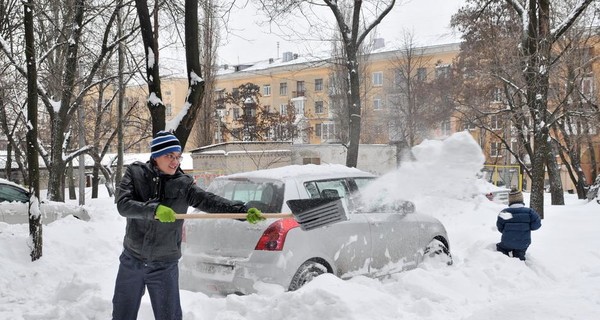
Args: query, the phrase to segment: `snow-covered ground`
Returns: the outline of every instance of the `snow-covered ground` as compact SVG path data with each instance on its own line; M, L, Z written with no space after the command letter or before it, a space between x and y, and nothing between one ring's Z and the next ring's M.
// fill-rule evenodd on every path
M503 206L489 201L483 196L470 196L478 184L471 171L481 164L480 152L466 135L458 134L444 142L428 141L415 150L418 160L382 178L379 187L399 194L403 193L416 203L417 210L435 216L445 224L449 234L454 262L453 266L423 265L417 269L380 279L361 277L343 281L331 275L322 275L296 292L267 291L247 296L209 297L201 293L181 291L184 319L256 320L275 319L377 319L513 319L596 319L600 311L600 236L600 204L576 199L573 195L566 195L566 206L546 206L542 228L534 232L526 263L494 251L501 234L495 228L496 216ZM0 223L0 319L22 320L77 319L110 319L112 294L126 221L118 215L112 198L86 199L92 219L88 222L67 218L49 224L43 228L44 245L43 258L33 263L29 257L27 225L11 225ZM153 319L149 298L145 295L138 319ZM442 159L458 162L453 166L444 166Z

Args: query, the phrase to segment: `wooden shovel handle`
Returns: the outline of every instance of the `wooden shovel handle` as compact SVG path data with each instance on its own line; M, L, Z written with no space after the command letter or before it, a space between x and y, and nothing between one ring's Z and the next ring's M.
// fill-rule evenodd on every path
M237 219L246 219L247 214L243 213L210 213L208 214L200 213L178 214L175 214L176 219ZM263 218L290 218L294 217L292 213L262 213Z

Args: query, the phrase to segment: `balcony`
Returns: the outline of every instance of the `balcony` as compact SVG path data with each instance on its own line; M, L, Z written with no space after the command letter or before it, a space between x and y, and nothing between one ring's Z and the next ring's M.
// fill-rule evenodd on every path
M305 95L305 91L292 91L292 98L300 97L304 97Z

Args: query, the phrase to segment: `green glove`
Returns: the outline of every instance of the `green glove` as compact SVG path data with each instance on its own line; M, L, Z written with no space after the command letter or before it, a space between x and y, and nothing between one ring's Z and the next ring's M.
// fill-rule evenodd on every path
M156 218L161 222L173 222L176 220L175 216L175 212L170 208L166 206L162 205L158 205L157 209L156 210Z
M266 219L262 214L262 212L256 208L250 208L247 212L247 214L246 218L249 223L254 224L255 224Z

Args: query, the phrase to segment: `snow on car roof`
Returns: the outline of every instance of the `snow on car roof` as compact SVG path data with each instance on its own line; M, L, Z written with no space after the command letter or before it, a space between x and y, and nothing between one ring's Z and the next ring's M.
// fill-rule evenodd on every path
M221 177L222 178L263 178L281 180L292 177L299 177L316 176L325 178L330 177L336 177L342 175L349 175L375 177L373 174L357 169L338 164L323 164L319 165L311 164L305 165L291 165L282 167L258 170L233 174Z

